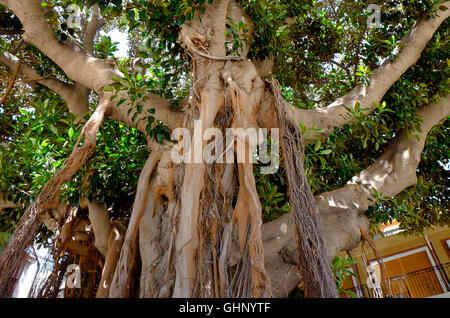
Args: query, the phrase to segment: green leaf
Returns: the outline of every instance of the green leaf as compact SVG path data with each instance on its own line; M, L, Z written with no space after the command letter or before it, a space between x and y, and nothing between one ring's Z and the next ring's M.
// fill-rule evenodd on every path
M116 106L118 107L127 100L125 98L121 98L123 99L120 99Z
M314 148L314 152L315 150L316 152L320 149L321 145L321 141L320 140L315 144Z
M103 88L103 91L108 92L112 92L116 90L111 86L107 86Z
M300 121L299 125L300 125L302 135L305 134L306 134L307 128L306 130L306 126L302 123Z
M74 135L74 131L72 127L70 127L68 131L68 135L71 139Z
M53 132L57 137L58 135L58 131L56 127L52 124L50 124L50 128L51 132Z
M164 136L163 134L158 132L156 135L156 139L158 143L162 144L163 142Z

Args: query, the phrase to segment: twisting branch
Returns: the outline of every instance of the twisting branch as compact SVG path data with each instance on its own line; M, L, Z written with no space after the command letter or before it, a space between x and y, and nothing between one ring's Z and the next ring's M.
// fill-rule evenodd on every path
M82 48L69 42L61 42L56 39L49 24L44 16L44 12L40 1L34 0L0 0L0 2L10 8L19 19L24 27L25 31L22 38L29 43L35 46L56 63L66 74L70 78L74 81L85 87L101 93L102 88L112 83L112 76L122 77L122 75L111 61L95 58L93 57Z
M55 62L65 72L67 76L75 82L74 90L70 93L65 89L66 85L56 81L49 82L45 81L45 84L63 97L70 107L70 102L85 100L87 109L87 97L90 89L101 95L104 87L113 83L112 77L123 77L122 73L118 70L113 60L108 60L96 58L80 47L67 43L62 43L55 38L44 16L40 1L32 0L0 0L0 2L10 8L20 20L25 30L23 37L25 41L35 46ZM156 95L148 94L146 103L156 110L155 118L162 121L171 129L175 128L181 113L172 112L168 101ZM114 107L108 116L111 119L121 121L146 133L147 120L143 118L137 118L136 122L132 121L132 115L129 111L132 107L131 102L126 102L118 107ZM121 98L127 99L125 91L119 97L110 103L116 104ZM38 75L34 76L26 76L30 78L38 77Z
M356 247L359 242L359 236L355 233L359 233L358 223L367 227L367 219L364 214L368 207L374 204L372 197L374 188L385 197L392 197L409 187L417 183L416 170L419 164L427 135L433 126L450 115L450 95L436 103L432 103L417 112L424 120L420 127L421 131L418 135L418 140L404 129L388 146L385 152L370 166L355 176L342 188L322 194L317 197L318 203L324 223L330 226L334 223L334 229L327 231L330 254L334 255L341 250ZM345 211L345 218L341 213Z
M442 1L438 7L446 7L446 11L439 10L435 15L431 16L428 13L422 16L414 25L411 30L398 44L393 53L395 60L391 63L391 56L387 57L369 79L369 84L361 84L357 86L344 96L338 99L328 106L320 109L306 110L297 108L286 102L285 107L287 113L296 123L303 122L309 126L326 130L322 135L327 135L333 131L334 127L340 127L349 122L350 118L346 107L353 107L359 102L361 109L366 109L365 113L367 114L372 112L392 85L413 65L417 62L426 46L439 26L445 21L450 14L450 2L446 1Z
M202 57L209 59L221 61L231 61L229 60L238 61L242 61L243 59L242 57L234 56L213 56L206 53L204 53L197 49L192 40L190 36L185 36L184 41L189 51ZM198 38L200 37L195 37Z
M101 16L100 10L98 4L94 4L92 11L92 16L87 26L84 39L84 45L86 49L89 53L93 54L94 48L94 39L99 29L103 27L105 23L105 21Z

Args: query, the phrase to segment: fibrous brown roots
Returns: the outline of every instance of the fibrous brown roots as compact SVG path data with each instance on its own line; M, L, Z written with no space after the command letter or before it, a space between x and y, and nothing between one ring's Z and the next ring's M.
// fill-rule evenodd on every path
M38 266L28 297L33 298L54 298L60 296L75 298L84 297L89 298L94 297L100 276L102 264L102 256L98 250L94 245L95 239L90 222L86 217L78 213L78 207L74 207L69 205L65 205L64 210L64 214L61 218L57 220L54 228L54 240L48 254L45 258L39 258L35 255ZM61 290L63 278L67 278L64 290Z
M46 184L34 203L29 207L21 218L19 223L10 241L0 257L0 297L4 297L8 296L5 289L10 278L13 272L24 259L26 256L26 250L33 242L34 236L40 225L45 212L54 209L58 206L60 189L63 184L69 181L76 172L88 159L94 150L96 143L96 136L103 118L109 107L109 98L103 98L100 102L92 116L86 123L74 148L71 154L65 162L61 170L56 173ZM79 146L80 141L84 137L83 145Z
M338 297L337 291L331 270L329 258L324 244L323 233L320 221L318 209L305 174L302 155L303 151L301 136L301 132L298 123L293 122L286 114L283 107L283 101L278 84L273 78L267 81L270 84L273 96L280 129L281 144L284 156L285 169L288 181L289 194L295 222L298 232L299 269L303 279L304 292L306 297Z
M245 149L246 158L243 163L238 163L239 192L232 221L237 223L239 244L241 248L242 260L249 263L250 281L247 290L251 290L251 297L271 297L271 286L270 279L264 267L264 255L261 230L262 224L261 207L253 173L253 164L248 160L258 144L253 144L249 141L239 139L244 137L237 134L236 147L239 162L239 155ZM256 117L264 91L264 84L257 74L253 64L248 61L232 63L228 62L223 71L223 76L227 82L230 92L231 100L235 114L232 127L238 129L259 128ZM240 145L245 148L239 149Z
M130 222L109 293L109 297L129 297L134 295L133 288L137 285L140 253L141 269L139 284L139 297L267 297L271 295L270 280L264 268L264 258L261 234L261 211L251 163L228 163L212 162L174 164L171 159L172 144L167 144L168 148L153 149L139 180L137 194ZM214 62L207 69L209 80L203 84L195 101L190 104L183 126L192 129L194 119L202 119L199 131L194 130L193 147L206 146L209 140L203 139L203 132L212 126L222 131L222 145L226 144L226 128L257 128L256 116L265 84L258 78L251 63L243 62ZM243 140L247 155L256 147ZM226 151L236 152L237 143L234 139ZM215 153L219 156L224 153Z
M200 263L196 289L196 294L206 297L217 297L224 296L225 292L225 286L219 284L219 277L224 277L225 273L219 269L219 256L221 244L220 245L223 229L223 225L230 221L230 210L226 205L229 199L221 181L225 166L224 164L213 163L207 166L205 185L201 195L201 212L199 224L199 242L198 259Z
M390 279L384 262L381 256L378 251L375 243L370 234L360 225L361 241L361 247L363 258L364 263L369 259L368 254L366 250L366 243L368 244L374 255L380 269L381 282L380 284L384 295L374 295L377 297L389 297L393 295L391 287ZM376 278L373 273L369 273L369 277L373 280L372 283L375 283ZM366 269L369 268L368 264L365 264ZM374 293L378 292L375 288Z

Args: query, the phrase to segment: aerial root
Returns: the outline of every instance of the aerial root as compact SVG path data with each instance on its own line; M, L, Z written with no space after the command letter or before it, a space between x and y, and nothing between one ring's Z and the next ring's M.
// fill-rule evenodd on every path
M251 162L247 162L256 146L244 140L245 163L237 163L238 169L239 191L233 214L233 224L237 223L237 229L239 244L241 248L241 277L233 280L232 288L236 297L271 297L271 285L270 278L265 269L264 262L264 254L261 229L262 225L262 212L253 172L253 166ZM231 71L224 72L224 76L226 76L231 103L235 112L232 127L241 127L245 129L257 127L256 115L258 111L263 89L262 81L251 77L253 73L248 71L248 65L242 62L236 70L231 67ZM240 76L245 73L247 77L238 77L233 80L233 76ZM241 293L251 290L251 295L245 295ZM246 87L248 91L236 84L240 80L242 87ZM247 88L244 83L251 84ZM235 149L239 152L244 149ZM240 142L235 142L237 147Z
M120 254L111 284L110 293L109 297L117 298L126 297L132 297L133 281L135 280L138 262L138 243L137 238L140 221L144 212L150 189L150 182L152 173L156 167L161 157L162 152L159 150L153 150L150 154L139 177L138 182L137 192L134 203L130 221L128 225Z
M374 254L376 260L380 267L381 285L382 289L385 294L384 297L393 295L389 276L384 262L382 258L377 249L374 241L368 232L360 225L361 241L361 248L363 256L363 261L365 262L369 259L368 254L366 250L365 245L367 243ZM375 279L372 273L368 273L370 278ZM367 263L365 268L369 268ZM377 292L377 290L374 289L374 292ZM381 294L379 297L383 297Z
M33 242L34 236L40 225L45 212L57 207L59 203L59 194L62 185L71 180L72 176L83 166L92 154L95 148L96 142L96 136L102 121L109 107L109 98L102 98L95 111L84 126L76 144L71 154L65 161L63 166L46 184L34 203L29 207L21 218L10 241L0 257L0 297L7 297L9 282L12 276L12 272L23 262L26 255L26 250ZM84 136L84 143L79 147L79 143Z
M107 298L109 295L111 284L116 266L119 258L125 235L126 227L120 222L114 223L109 235L107 252L100 282L96 294L96 298Z
M238 225L238 236L241 248L242 258L242 262L249 262L250 267L247 265L251 279L250 280L252 296L257 298L262 297L271 297L271 285L270 278L265 269L264 262L264 252L262 242L262 236L261 229L262 225L261 212L261 208L253 174L253 168L251 163L238 164L239 178L239 192L234 214L234 220Z
M273 105L275 108L280 129L280 141L284 156L284 162L288 183L289 194L295 223L297 228L298 247L299 255L299 270L302 275L306 297L338 297L326 249L324 245L323 233L320 221L319 212L306 177L303 164L303 149L301 131L299 125L291 120L286 113L284 109L284 102L277 80L270 79L266 81L270 86L273 96Z

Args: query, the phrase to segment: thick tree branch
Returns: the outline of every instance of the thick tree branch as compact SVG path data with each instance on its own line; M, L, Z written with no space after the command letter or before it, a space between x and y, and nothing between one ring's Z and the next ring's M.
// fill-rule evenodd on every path
M84 40L84 45L86 49L89 53L93 54L94 48L94 39L99 29L103 27L105 23L105 21L101 16L100 10L98 4L95 4L93 7L91 20L89 22L86 29Z
M5 92L1 98L0 99L0 106L4 103L8 95L16 80L19 70L21 62L19 61L18 65L17 66L11 79L10 80Z
M123 243L126 231L126 227L120 222L115 222L110 233L108 243L108 247L107 254L105 258L105 264L103 269L101 278L99 286L96 294L96 298L106 298L109 296L111 283Z
M75 114L83 116L88 111L88 102L86 94L86 89L80 85L69 84L62 81L53 76L46 78L41 77L34 69L25 63L21 63L20 68L19 66L20 60L15 56L7 52L0 54L0 62L7 66L9 69L13 70L18 68L19 72L19 77L24 78L29 85L33 86L33 82L39 83L49 88L62 97L66 102L70 111ZM28 79L34 79L34 81L28 82Z
M374 188L384 197L392 197L409 187L417 183L416 170L419 164L427 135L433 126L450 115L450 94L437 103L432 103L418 111L418 114L424 118L418 138L403 131L389 144L385 152L370 166L355 176L342 188L319 195L317 199L325 227L330 228L326 232L330 255L336 255L339 251L352 249L359 244L359 223L366 217L362 214L376 201L372 198ZM341 217L343 211L347 216L351 216L353 221L349 222ZM329 227L334 223L334 231ZM360 225L367 225L366 220Z
M78 83L99 93L102 88L112 83L112 76L121 76L121 74L110 60L106 60L94 58L81 47L73 44L69 41L61 42L56 39L51 28L45 19L43 9L39 0L1 0L0 2L10 8L19 19L24 27L25 31L22 38L29 43L35 46L55 62L66 74L69 78Z
M54 37L53 33L44 16L43 10L40 5L40 1L34 0L0 0L0 3L4 4L10 8L22 22L25 30L23 37L25 41L35 46L55 62L66 74L70 78L77 83L87 88L94 90L96 93L101 94L104 87L113 83L112 77L123 77L123 74L117 69L113 60L106 60L93 57L81 47L67 43L60 42ZM162 98L155 95L149 95L150 98L145 103L146 108L154 108L156 111L155 118L161 121L171 129L175 128L179 118L179 113L172 112L167 101ZM147 122L143 115L132 121L133 111L129 114L128 110L132 107L128 101L117 107L112 107L112 111L107 115L111 119L121 121L133 127L137 127L141 131L145 133L145 129ZM122 98L127 98L125 91L115 100L111 101L111 104L116 104ZM86 94L85 90L80 89L79 93ZM95 29L93 25L92 30Z
M369 206L375 204L373 197L373 188L386 197L394 196L407 188L416 184L416 172L427 135L433 126L450 116L450 94L437 103L432 103L418 111L418 114L424 118L418 140L412 135L408 135L406 131L402 131L389 145L385 152L370 166L355 176L342 188L315 196L322 220L328 254L332 258L342 250L350 250L358 246L361 240L360 225L367 229L369 222L365 213ZM274 296L286 296L298 282L300 278L291 260L296 258L285 256L294 253L296 244L295 227L291 212L271 222L264 224L263 229L264 251L266 258L266 268L274 283L273 290Z
M4 209L11 208L23 208L24 206L24 204L16 203L6 199L3 193L0 193L0 214Z
M417 62L426 46L439 26L445 21L450 14L450 2L442 2L439 6L447 7L446 11L437 10L436 16L432 17L428 14L423 15L414 25L411 30L398 44L393 53L395 60L391 62L392 57L387 57L369 79L369 84L360 84L344 96L338 99L328 106L320 109L309 110L299 109L286 102L285 107L287 112L297 123L301 122L310 127L325 129L323 135L327 135L333 131L334 127L341 127L351 119L345 107L354 107L358 102L362 108L366 108L367 114L372 112L392 85L413 65Z

